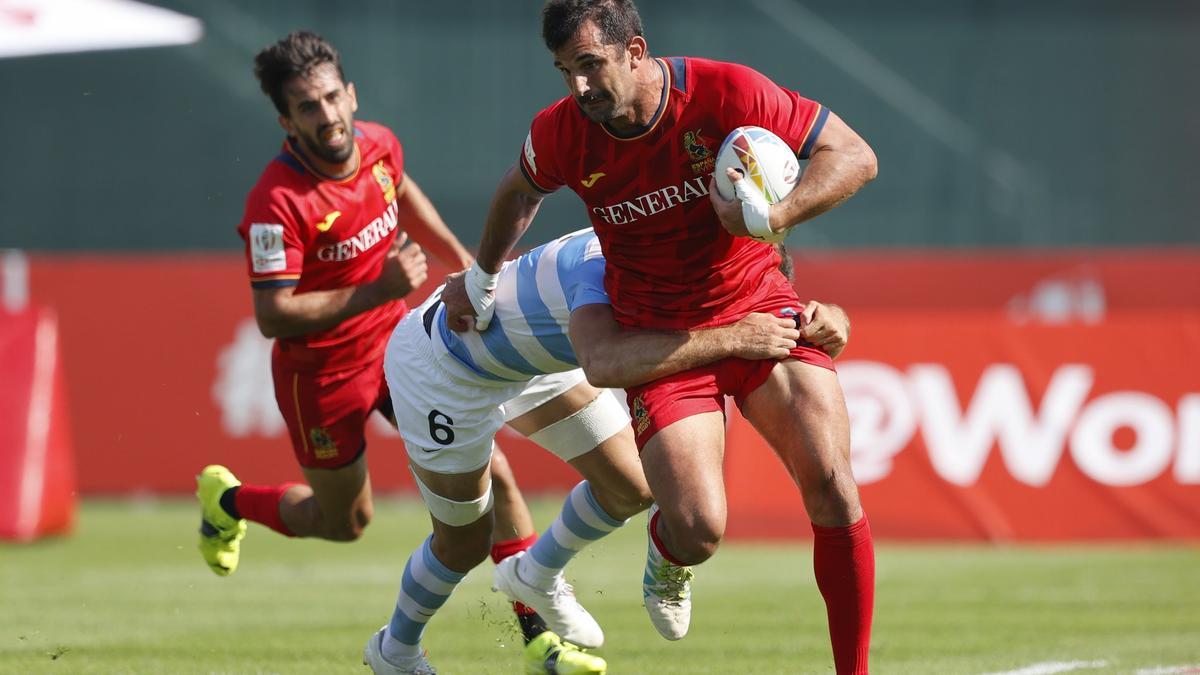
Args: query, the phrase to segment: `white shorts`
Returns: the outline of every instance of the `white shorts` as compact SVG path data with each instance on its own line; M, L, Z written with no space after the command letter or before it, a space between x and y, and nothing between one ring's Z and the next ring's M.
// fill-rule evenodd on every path
M566 392L586 379L581 369L538 376L527 382L500 382L480 377L434 344L434 340L425 332L422 317L428 303L404 316L395 329L385 350L384 368L398 427L411 461L426 470L447 474L466 473L479 469L490 461L493 437L505 421L521 415ZM612 425L582 425L578 428L576 448L582 443L589 450L613 435ZM582 453L574 449L567 449L566 461ZM563 422L573 426L572 417ZM616 420L611 411L606 415ZM625 418L618 427L628 423Z

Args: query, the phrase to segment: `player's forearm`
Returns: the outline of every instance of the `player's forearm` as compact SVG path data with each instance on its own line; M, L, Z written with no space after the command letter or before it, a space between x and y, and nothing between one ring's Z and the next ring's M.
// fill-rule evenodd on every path
M776 231L782 231L832 209L850 197L877 176L878 166L876 156L868 144L832 113L819 142L812 152L802 178L793 191L771 210L770 225Z
M289 338L328 330L348 319L381 305L389 299L385 294L379 292L370 284L296 294L279 295L261 300L255 295L255 315L260 330L267 338Z
M814 156L800 184L771 214L771 228L777 231L791 227L811 219L834 208L849 198L874 177L873 162L868 162L866 157L829 157L829 161L818 161L814 166L813 162L822 158L819 154Z
M580 354L580 362L590 382L597 387L625 388L646 383L663 377L711 363L731 355L730 344L723 337L723 329L711 329L671 332L632 329L620 331L601 341L597 341L586 356Z
M542 198L530 193L531 188L524 187L525 179L514 166L503 178L491 203L477 257L480 267L490 273L496 273L513 248L527 229L538 211Z
M454 270L462 269L470 265L472 257L456 236L444 222L432 203L415 182L406 175L404 192L399 196L399 221L409 235L427 251Z

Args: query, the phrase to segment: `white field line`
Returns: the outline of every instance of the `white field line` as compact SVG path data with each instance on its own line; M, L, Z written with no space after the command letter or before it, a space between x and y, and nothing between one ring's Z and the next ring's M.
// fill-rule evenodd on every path
M1108 662L1103 660L1089 661L1077 661L1066 662L1060 661L1037 663L1015 670L991 673L985 675L1050 675L1086 669L1101 668L1107 666Z
M1162 666L1140 669L1135 671L1136 675L1169 675L1191 673L1200 673L1200 664L1191 664L1189 665Z

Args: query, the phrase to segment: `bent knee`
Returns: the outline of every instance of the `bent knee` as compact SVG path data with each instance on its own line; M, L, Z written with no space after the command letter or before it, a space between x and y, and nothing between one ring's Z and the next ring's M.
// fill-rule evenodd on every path
M675 528L670 528L668 549L670 553L681 562L692 565L704 562L715 554L722 540L724 532L724 519L712 518L700 518L687 523L676 532Z
M721 541L721 536L717 534L711 534L707 536L700 536L672 543L669 552L681 562L690 565L700 564L715 555Z

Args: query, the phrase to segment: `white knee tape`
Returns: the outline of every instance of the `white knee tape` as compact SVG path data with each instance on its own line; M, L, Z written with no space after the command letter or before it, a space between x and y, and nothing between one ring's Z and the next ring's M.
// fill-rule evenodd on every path
M463 502L455 501L436 494L412 471L416 484L431 515L439 521L452 526L464 526L475 522L493 508L493 492L490 480L484 495L474 500Z
M630 422L624 407L610 390L603 390L600 395L582 409L530 435L528 438L567 462L593 449L616 434Z

